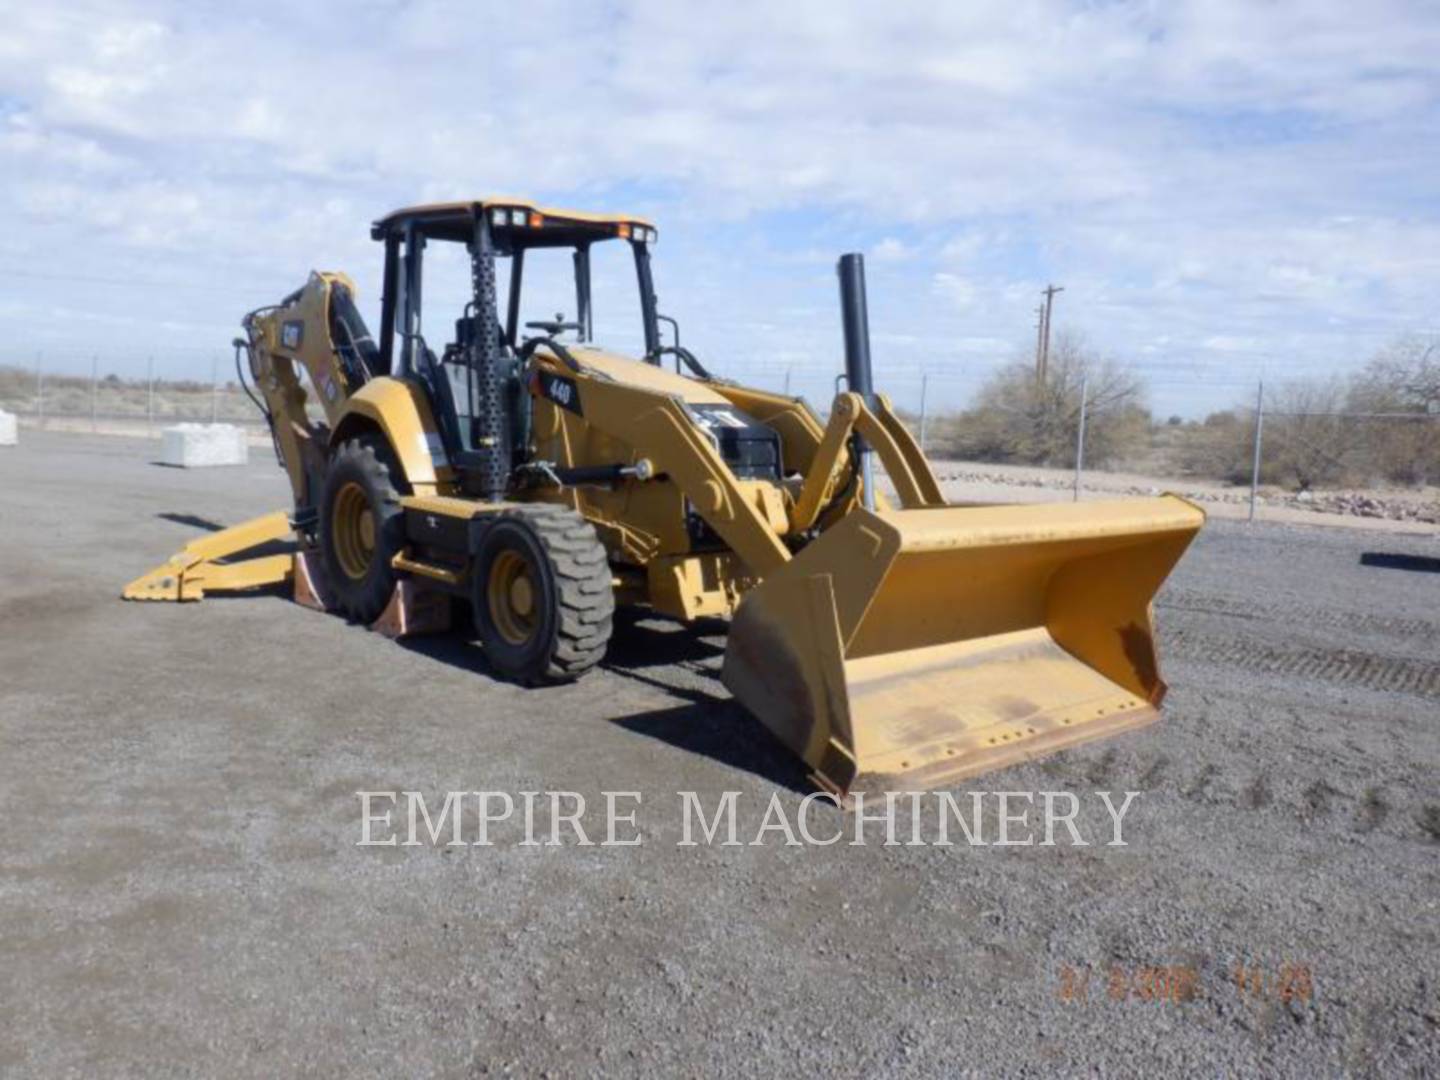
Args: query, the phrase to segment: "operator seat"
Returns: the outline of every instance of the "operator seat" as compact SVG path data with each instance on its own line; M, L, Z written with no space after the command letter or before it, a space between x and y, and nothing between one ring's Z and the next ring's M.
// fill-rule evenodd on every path
M355 386L361 385L373 376L387 373L382 370L379 350L349 292L343 285L336 285L331 291L330 312L330 336L348 380Z
M467 351L473 339L476 320L471 316L455 321L455 342L447 347L439 367L444 374L456 417L463 450L476 449L477 434L470 404L480 396L475 374L467 362ZM503 370L508 363L514 364L514 353L505 337L503 330L497 327L497 337Z

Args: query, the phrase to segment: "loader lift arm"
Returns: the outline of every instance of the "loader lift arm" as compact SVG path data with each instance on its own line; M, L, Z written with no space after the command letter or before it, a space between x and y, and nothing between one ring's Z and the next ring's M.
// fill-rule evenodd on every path
M859 433L874 448L893 484L903 508L918 509L945 505L934 474L908 430L898 418L885 395L877 395L878 411L872 411L859 394L847 392L837 395L818 451L792 512L790 531L803 534L815 526L825 502L835 487L835 473L852 433Z

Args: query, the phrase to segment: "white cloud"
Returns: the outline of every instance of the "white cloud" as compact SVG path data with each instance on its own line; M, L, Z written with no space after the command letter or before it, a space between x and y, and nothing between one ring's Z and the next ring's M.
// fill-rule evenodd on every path
M978 291L972 283L955 274L941 271L934 274L931 281L932 292L955 308L963 310L974 306L978 298Z
M872 247L871 256L877 260L895 262L903 261L912 257L914 253L909 246L902 241L894 237L885 237Z
M1422 4L1276 3L1206 0L1162 6L1026 0L1005 4L653 4L626 8L537 0L519 17L485 17L466 4L261 5L202 10L170 0L11 4L0 52L0 205L10 226L0 243L8 264L45 272L209 284L186 294L197 322L220 325L293 287L312 265L343 265L373 299L376 257L365 231L371 218L404 203L498 189L585 206L634 206L660 220L661 298L685 322L687 342L726 353L717 363L762 371L780 324L788 351L810 351L817 387L836 358L832 259L841 249L870 251L873 325L895 338L890 360L899 374L944 361L899 344L905 334L1029 345L1037 290L1050 280L1066 285L1055 317L1118 356L1145 355L1146 370L1183 380L1199 369L1238 381L1266 366L1355 362L1392 332L1433 324L1440 231L1430 184L1438 162L1440 16ZM97 341L87 325L21 319L8 333L11 346L146 351L156 345L143 311L168 300L119 287L87 297L121 321ZM73 291L50 279L5 278L40 310ZM1244 355L1211 339L1251 342Z

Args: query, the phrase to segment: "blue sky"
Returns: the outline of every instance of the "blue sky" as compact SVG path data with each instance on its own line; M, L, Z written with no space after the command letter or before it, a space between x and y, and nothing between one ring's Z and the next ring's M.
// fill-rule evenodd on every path
M104 370L206 375L247 309L279 298L316 266L351 272L373 323L378 252L368 238L369 220L406 203L502 190L559 205L644 212L659 222L658 291L692 347L721 372L826 398L840 358L834 260L842 250L866 251L879 379L900 403L915 405L924 373L936 404L962 404L988 372L1032 348L1039 289L1061 283L1055 324L1144 373L1156 412L1194 414L1248 399L1254 382L1347 371L1399 334L1439 329L1440 261L1440 15L1434 5L1398 3L1010 3L443 4L0 3L0 200L8 226L0 235L0 360L83 372L97 352Z

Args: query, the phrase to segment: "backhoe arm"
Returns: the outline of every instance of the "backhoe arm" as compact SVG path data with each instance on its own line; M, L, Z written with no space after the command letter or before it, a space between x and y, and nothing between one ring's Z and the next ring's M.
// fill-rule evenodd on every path
M291 485L297 513L315 505L324 471L329 430L336 423L346 400L370 375L367 359L374 346L354 312L353 283L342 273L312 272L306 284L275 307L246 317L250 367ZM312 419L307 410L308 395L296 366L303 367L317 393L326 418L323 424Z
M344 274L314 272L304 286L276 306L250 314L244 321L250 369L294 495L294 513L276 512L219 531L191 542L170 560L127 585L122 594L128 600L198 601L207 592L232 592L283 584L294 578L299 561L293 552L256 554L254 549L286 541L292 533L309 536L325 470L329 430L339 417L345 402L369 377L374 348L353 306L353 285ZM304 368L319 396L327 421L312 420L297 364Z

